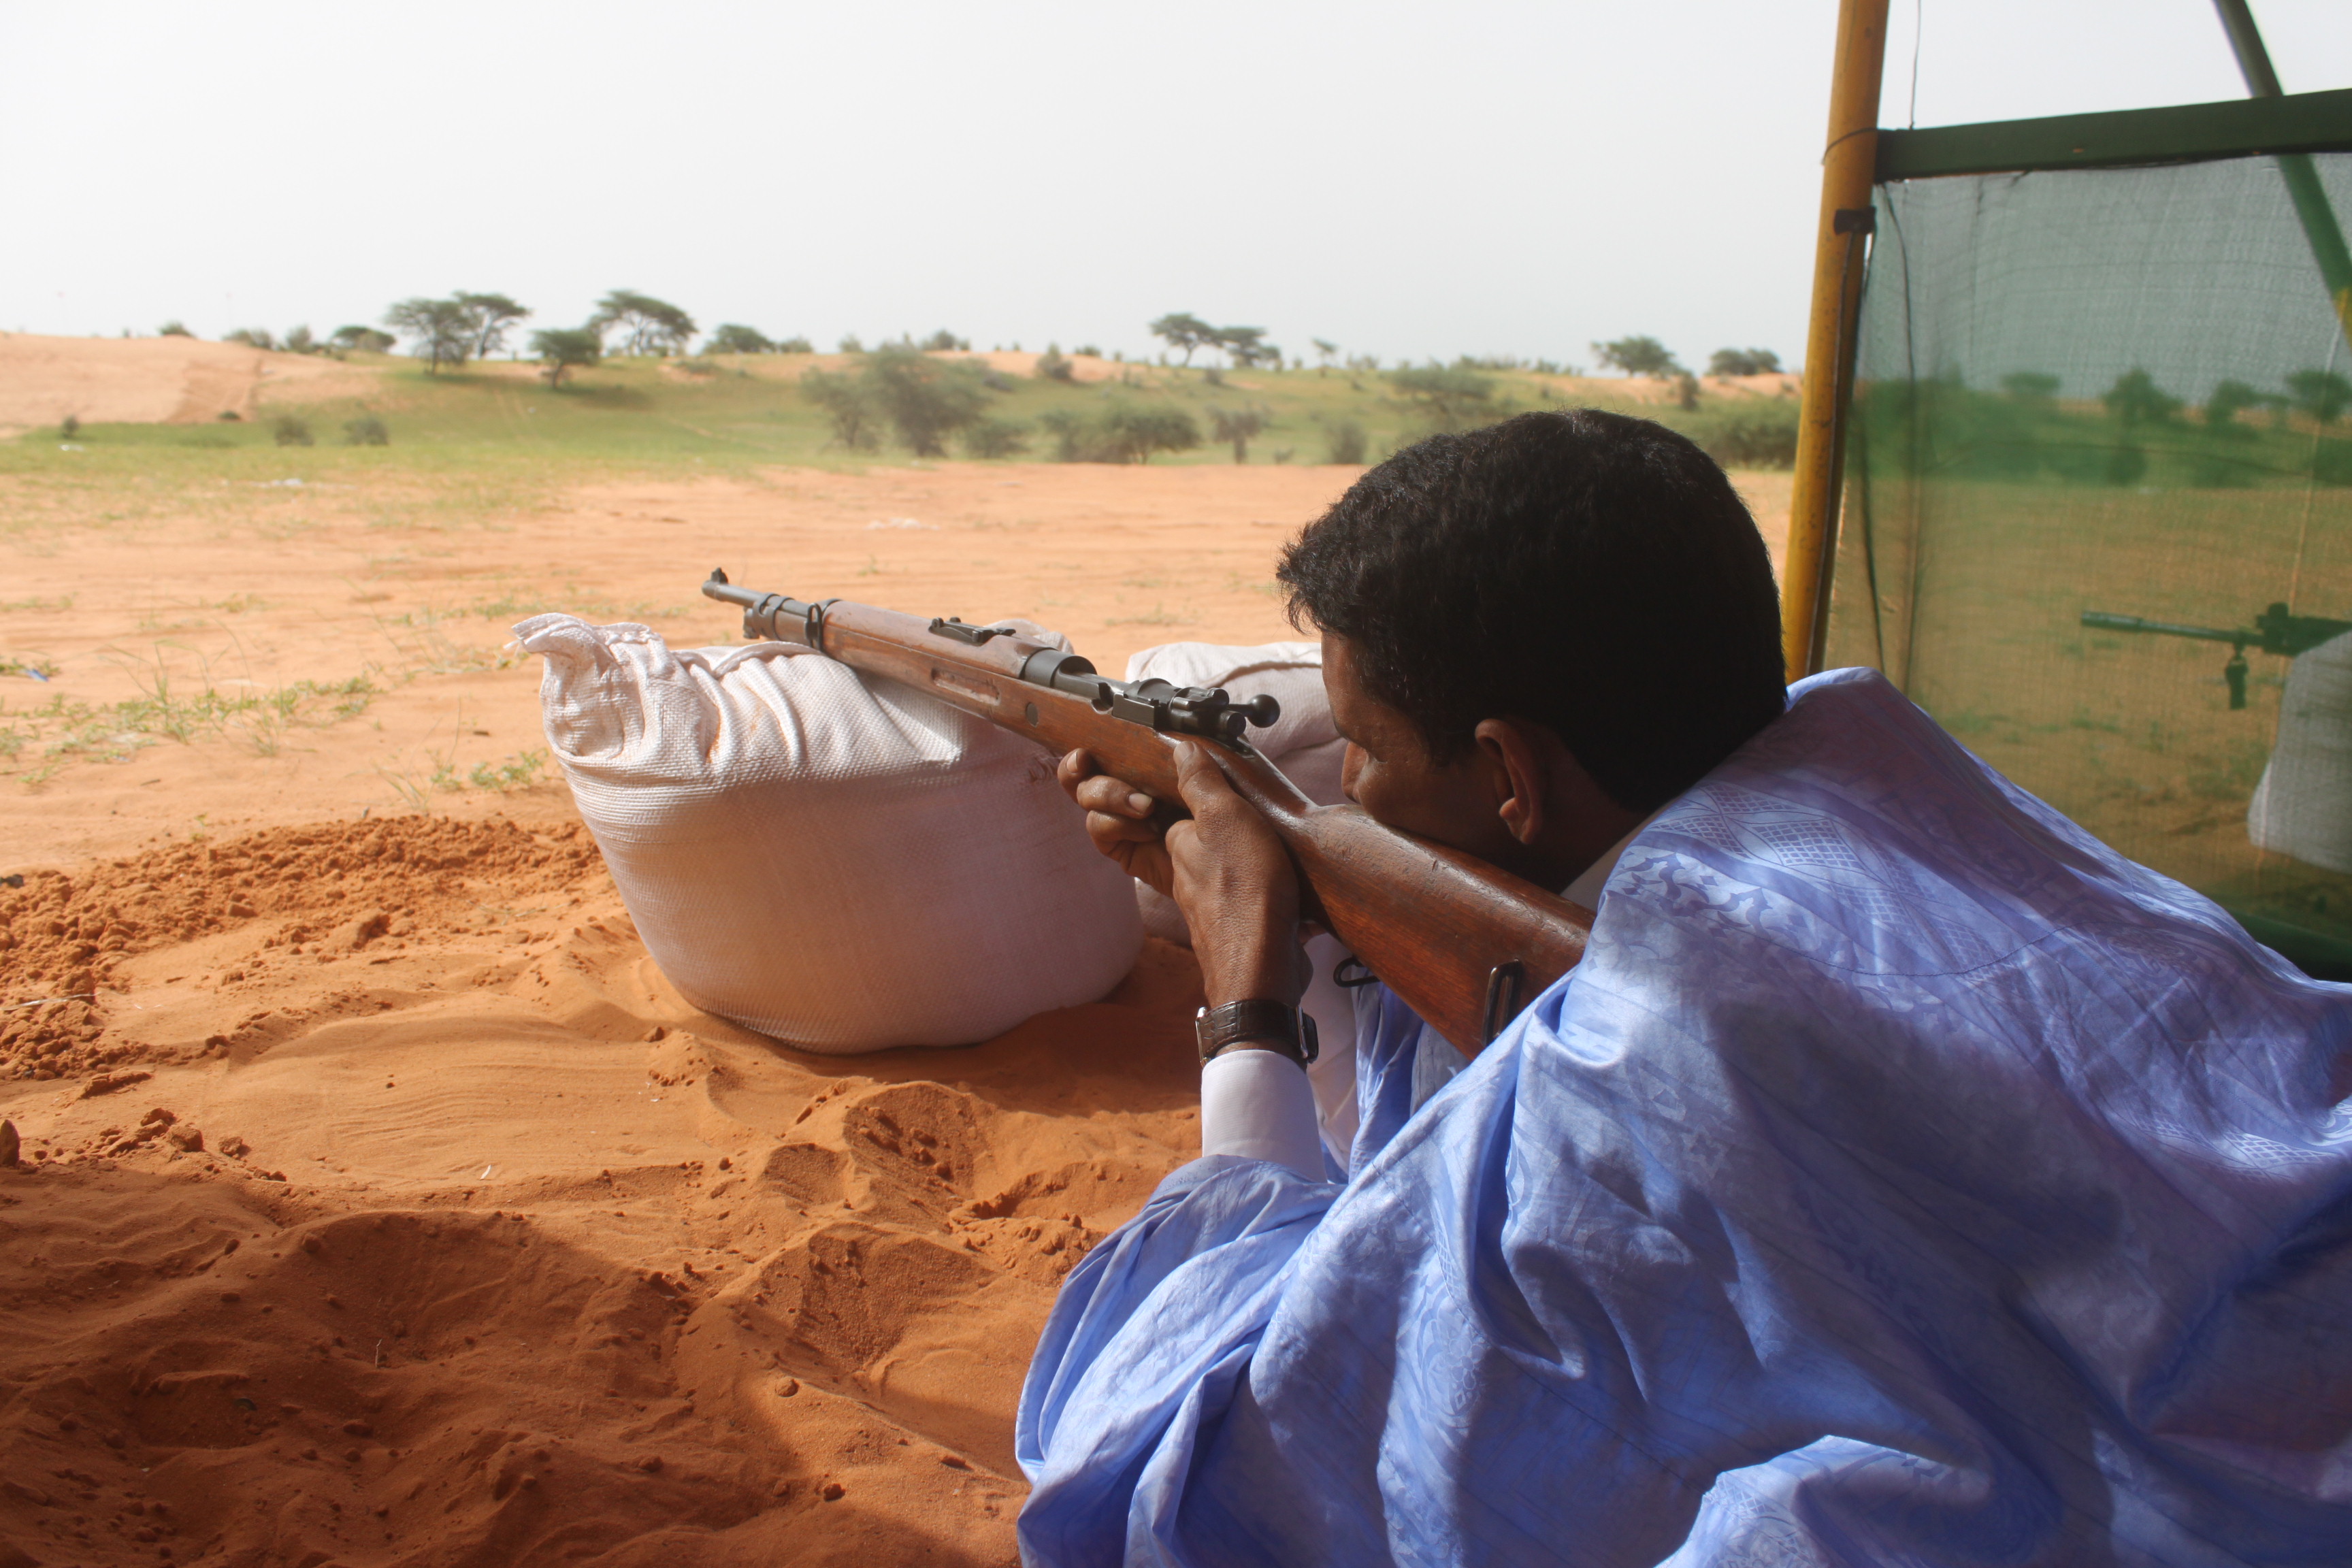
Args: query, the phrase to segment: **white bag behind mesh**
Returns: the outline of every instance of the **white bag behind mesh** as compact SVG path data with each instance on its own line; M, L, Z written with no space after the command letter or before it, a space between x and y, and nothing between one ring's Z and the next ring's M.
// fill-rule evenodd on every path
M1097 1000L1129 972L1142 941L1129 879L1093 848L1043 749L927 696L786 644L674 651L649 627L545 614L515 627L523 647L547 659L541 689L545 731L646 948L679 993L697 1006L807 1050L832 1053L977 1042L1041 1012Z
M2249 806L2248 829L2253 844L2336 872L2352 872L2352 635L2336 637L2292 659L2281 707L2277 742Z

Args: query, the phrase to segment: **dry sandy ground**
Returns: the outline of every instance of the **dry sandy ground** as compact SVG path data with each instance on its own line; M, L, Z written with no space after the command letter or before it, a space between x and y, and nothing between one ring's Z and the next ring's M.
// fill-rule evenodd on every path
M279 353L177 336L153 339L86 339L0 333L0 436L61 423L69 415L84 423L196 423L215 420L226 411L250 419L265 397L330 398L359 393L375 383L373 374L323 357Z
M22 1166L0 1173L0 1563L742 1564L1010 1562L1020 1495L1010 1424L1020 1373L1061 1275L1196 1146L1190 955L1155 943L1115 994L964 1050L813 1058L685 1005L646 956L560 782L439 788L539 746L535 670L497 652L508 622L550 603L649 622L681 644L721 641L730 618L694 592L712 564L748 584L976 619L1022 614L1066 630L1106 668L1167 639L1253 642L1289 634L1265 578L1282 540L1354 477L1339 468L947 466L583 489L551 510L457 531L386 524L357 493L259 487L188 516L55 521L9 548L0 654L55 661L53 685L5 679L13 710L58 691L95 703L133 696L159 668L236 691L371 671L386 694L340 723L121 745L1 799L0 946L0 1110L23 1137ZM1776 543L1785 525L1786 478L1744 479Z

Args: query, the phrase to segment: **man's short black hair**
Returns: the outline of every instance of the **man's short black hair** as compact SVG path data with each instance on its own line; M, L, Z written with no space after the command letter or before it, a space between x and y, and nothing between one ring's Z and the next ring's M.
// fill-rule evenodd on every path
M1294 618L1349 639L1370 694L1408 715L1440 763L1464 755L1481 720L1509 715L1548 725L1619 805L1644 814L1682 793L1785 708L1777 595L1768 552L1747 509L1721 469L1688 439L1654 422L1585 409L1523 415L1487 428L1424 438L1370 471L1288 548L1278 569Z

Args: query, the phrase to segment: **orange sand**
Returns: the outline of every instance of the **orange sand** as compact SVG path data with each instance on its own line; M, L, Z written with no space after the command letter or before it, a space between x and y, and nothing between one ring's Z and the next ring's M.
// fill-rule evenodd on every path
M0 783L12 889L0 889L1 1110L23 1139L22 1166L0 1177L0 1563L748 1564L1010 1562L1021 1487L1010 1448L1013 1394L1056 1281L1197 1144L1190 956L1155 943L1117 993L971 1049L812 1058L685 1005L647 959L560 784L436 787L537 746L536 669L498 655L506 622L538 597L641 616L683 644L719 641L730 619L693 590L714 563L755 584L976 618L1019 613L1064 628L1107 668L1160 640L1257 641L1289 634L1265 579L1280 541L1354 477L1328 468L949 466L587 488L548 510L454 531L383 521L382 496L256 488L200 510L109 522L94 509L11 535L0 654L53 659L58 682L5 681L13 709L57 693L107 703L138 691L142 658L259 688L373 670L385 692L356 719L97 751L34 788ZM1746 477L1777 545L1787 479Z

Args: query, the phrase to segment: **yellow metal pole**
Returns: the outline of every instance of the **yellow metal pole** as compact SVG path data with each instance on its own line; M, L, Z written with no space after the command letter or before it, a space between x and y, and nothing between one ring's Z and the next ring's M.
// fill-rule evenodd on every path
M1785 660L1790 679L1815 672L1821 664L1836 531L1845 419L1851 396L1854 333L1871 211L1888 0L1842 0L1838 23L1797 450L1781 598Z

